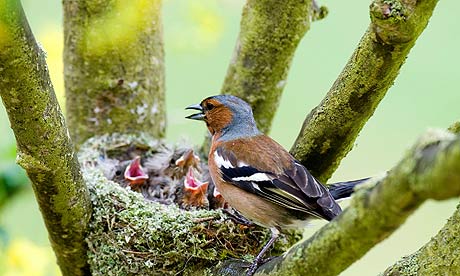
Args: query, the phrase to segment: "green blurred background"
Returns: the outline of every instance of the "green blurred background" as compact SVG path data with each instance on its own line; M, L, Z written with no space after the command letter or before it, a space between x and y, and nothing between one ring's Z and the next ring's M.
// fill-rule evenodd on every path
M460 118L460 92L455 84L459 79L460 19L457 15L460 5L459 1L440 1L428 26L417 42L394 85L360 135L352 152L344 159L332 180L346 180L375 175L390 169L425 130L431 127L445 128ZM165 0L163 13L166 57L166 77L168 124L167 137L170 141L185 141L200 145L205 132L204 126L185 120L185 106L198 102L204 97L218 93L224 78L238 32L241 11L244 1L238 0ZM315 23L300 44L293 62L284 94L272 128L271 136L287 148L291 147L305 116L324 96L347 61L369 23L368 8L370 1L334 1L326 0L319 3L327 6L330 12L326 19ZM0 275L54 275L58 274L41 217L31 189L22 171L14 164L15 154L15 142L4 108L0 106L0 174L0 181L8 182L10 186L19 185L27 187L5 204L0 211ZM341 275L375 275L404 255L416 250L436 233L453 211L458 200L443 202L428 202L409 219L406 224L388 239L376 247ZM47 60L54 85L62 106L64 102L62 52L63 42L61 0L23 0L23 5L36 38L47 52ZM308 233L313 233L323 222L314 222Z

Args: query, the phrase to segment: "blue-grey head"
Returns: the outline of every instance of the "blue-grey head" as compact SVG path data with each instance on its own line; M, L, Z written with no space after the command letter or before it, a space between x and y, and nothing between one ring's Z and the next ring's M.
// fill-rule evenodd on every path
M257 128L250 105L243 100L233 95L215 95L202 100L200 104L191 105L185 109L199 110L201 112L187 116L186 118L205 121L210 133L213 135L217 134L223 140L227 140L258 135L261 133Z

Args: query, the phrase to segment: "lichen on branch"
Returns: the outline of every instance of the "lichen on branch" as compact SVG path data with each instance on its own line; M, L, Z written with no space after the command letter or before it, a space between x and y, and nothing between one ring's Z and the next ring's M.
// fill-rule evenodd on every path
M291 149L291 153L317 177L322 181L326 182L339 165L341 161L352 148L355 140L364 125L373 114L378 105L394 82L410 50L426 26L438 0L405 1L395 0L374 0L370 7L371 22L368 28L345 67L321 103L309 113L295 142Z
M394 232L421 203L428 199L442 200L460 196L460 137L446 131L437 130L429 132L420 139L409 153L383 178L370 180L369 184L364 184L355 192L350 205L343 213L322 228L307 240L295 246L282 256L262 266L259 271L268 274L283 274L289 271L290 275L337 275L354 262L360 258L371 248ZM443 258L449 258L442 263L454 262L458 265L457 254L442 254ZM453 241L449 248L458 248L458 242Z
M380 275L385 276L401 276L424 275L455 275L460 269L460 262L459 253L460 243L458 239L460 235L460 205L458 205L456 210L443 227L431 240L417 251L407 256L405 256L389 267ZM449 127L449 131L458 135L460 132L460 122L457 121ZM449 179L455 186L455 179ZM441 173L450 174L450 172L446 171Z
M72 137L78 146L89 137L106 133L147 133L157 138L163 137L165 132L164 87L164 57L161 16L161 0L143 0L128 1L114 0L93 1L81 0L64 0L64 32L65 38L64 59L67 117Z
M49 234L49 238L63 275L88 275L89 267L87 263L87 249L84 238L91 213L91 206L88 191L81 175L80 168L65 122L64 118L55 96L46 65L44 52L37 44L31 31L19 0L0 1L0 95L7 111L10 122L16 138L18 155L16 160L26 171L31 181L39 207Z
M452 215L448 220L441 230L430 241L417 251L409 255L402 258L397 262L385 270L381 276L402 276L425 275L456 275L460 270L460 242L458 238L460 235L460 204Z

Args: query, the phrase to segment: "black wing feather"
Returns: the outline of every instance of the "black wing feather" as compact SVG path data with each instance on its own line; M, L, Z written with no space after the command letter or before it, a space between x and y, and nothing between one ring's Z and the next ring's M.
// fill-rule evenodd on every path
M222 165L220 168L223 180L236 186L248 192L256 194L274 203L290 209L300 211L321 218L330 220L341 212L339 205L334 200L326 188L311 175L306 168L299 163L293 160L293 164L290 169L285 170L283 174L278 175L271 172L262 171L246 164L239 166L234 155L223 150L219 150L218 153L221 157L230 162L233 166L227 168ZM256 174L264 174L270 180L248 181L247 179Z

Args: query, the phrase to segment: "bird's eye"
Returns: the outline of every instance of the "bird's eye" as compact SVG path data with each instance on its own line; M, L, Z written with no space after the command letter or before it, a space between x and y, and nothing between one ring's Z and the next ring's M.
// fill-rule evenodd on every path
M208 110L212 110L215 106L211 103L207 102L209 103L206 103L206 109Z

